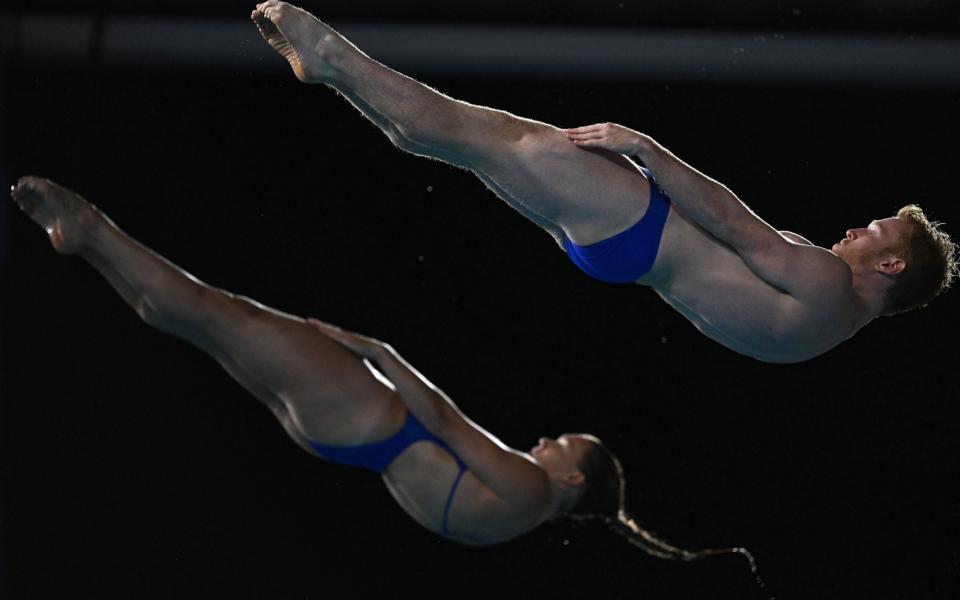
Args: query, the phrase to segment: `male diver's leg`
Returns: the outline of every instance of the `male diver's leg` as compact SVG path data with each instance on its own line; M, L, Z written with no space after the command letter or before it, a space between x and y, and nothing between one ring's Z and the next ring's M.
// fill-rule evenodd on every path
M432 158L436 158L448 163L466 168L466 164L459 164L460 158L453 153L445 152L441 149L424 146L402 136L395 126L371 107L358 96L348 90L339 92L345 97L364 115L382 130L397 147L401 147L406 151L416 155ZM551 235L562 248L562 241L565 234L560 226L542 215L537 213L524 203L511 195L483 172L474 168L473 173L496 195L530 221L539 226Z
M125 234L104 215L75 192L41 178L22 178L14 190L14 199L29 216L47 230L55 249L66 254L78 254L92 264L147 324L188 341L209 353L238 381L272 410L293 438L304 446L304 436L329 444L345 445L385 438L402 424L403 410L393 399L393 393L374 378L361 360L302 320L205 284Z
M289 61L297 77L306 82L327 84L339 91L404 150L439 159L475 171L501 198L528 215L538 215L542 221L564 231L571 240L580 245L593 243L626 229L645 213L649 198L647 182L634 163L619 154L576 147L561 130L549 124L521 118L504 111L470 104L447 96L377 62L309 13L285 3L272 0L260 4L252 15L266 41Z
M448 163L458 166L465 166L458 164L459 157L452 153L446 153L441 150L421 145L402 136L393 124L377 112L358 96L350 91L344 91L340 93L346 98L385 133L394 144L413 154L443 160ZM564 233L560 226L534 211L524 203L511 195L483 172L475 169L473 173L499 197L529 220L549 233L561 246Z

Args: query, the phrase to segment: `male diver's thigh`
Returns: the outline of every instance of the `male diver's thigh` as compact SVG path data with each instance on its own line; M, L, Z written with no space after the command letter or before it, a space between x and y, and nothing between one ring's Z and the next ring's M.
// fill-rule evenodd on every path
M580 148L571 143L561 131L551 126L537 125L515 139L500 142L497 149L471 158L472 167L480 172L508 196L514 198L534 213L559 227L578 245L587 245L604 239L627 229L645 213L649 199L649 187L646 179L635 164L624 156L609 152Z

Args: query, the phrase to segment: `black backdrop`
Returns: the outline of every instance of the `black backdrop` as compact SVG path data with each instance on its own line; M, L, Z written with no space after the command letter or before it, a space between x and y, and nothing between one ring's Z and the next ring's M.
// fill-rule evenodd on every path
M770 595L780 598L953 598L958 593L957 503L948 491L956 474L960 410L954 405L956 296L949 294L922 311L878 322L826 355L798 365L772 366L741 357L708 340L643 287L601 284L578 273L548 237L502 204L467 172L398 152L346 102L327 89L300 85L278 65L277 76L248 73L193 75L88 69L7 69L2 84L6 177L40 173L80 191L135 237L204 280L292 313L317 316L390 342L477 421L514 447L527 448L540 436L580 429L597 433L620 455L628 475L628 504L647 526L684 547L743 545L754 551ZM479 549L457 546L430 535L402 514L374 475L313 460L289 442L270 414L197 350L145 327L88 265L53 253L42 232L5 202L1 210L6 260L2 299L3 521L4 597L123 596L150 597L320 598L345 587L354 595L413 592L422 597L523 597L550 593L619 598L744 598L758 595L743 562L731 556L688 566L652 559L604 531L551 524L506 545ZM767 221L828 246L846 231L914 200L957 233L956 89L729 87L654 83L595 83L435 78L427 82L456 97L566 126L611 119L648 132L694 165L730 186Z

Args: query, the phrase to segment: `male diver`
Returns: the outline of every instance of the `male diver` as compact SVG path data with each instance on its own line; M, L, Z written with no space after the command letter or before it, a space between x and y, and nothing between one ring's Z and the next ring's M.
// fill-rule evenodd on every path
M339 92L380 128L397 147L415 154L434 158L472 171L500 198L551 234L580 269L600 280L621 283L633 282L648 286L710 338L739 353L767 362L794 363L816 357L849 338L874 318L922 307L948 287L956 272L955 243L915 205L905 206L895 215L846 232L846 236L827 250L794 233L775 229L750 210L731 190L688 165L647 135L610 123L566 129L453 99L375 61L334 30L304 10L276 0L259 3L250 16L267 42L289 62L298 80L325 84Z

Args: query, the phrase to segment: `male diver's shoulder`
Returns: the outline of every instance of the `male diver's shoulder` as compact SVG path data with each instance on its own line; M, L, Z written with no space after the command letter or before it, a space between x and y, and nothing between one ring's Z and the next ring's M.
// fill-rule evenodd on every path
M844 303L853 297L853 273L846 261L828 249L811 244L797 249L805 257L800 261L806 265L805 270L811 287L807 290L812 294L807 298L814 299L816 304L821 305L825 303Z
M795 258L810 270L817 274L816 280L825 281L830 281L835 285L852 285L852 272L847 262L831 250L815 244L796 234L789 232L779 232L792 241L795 239L800 241L795 242Z

